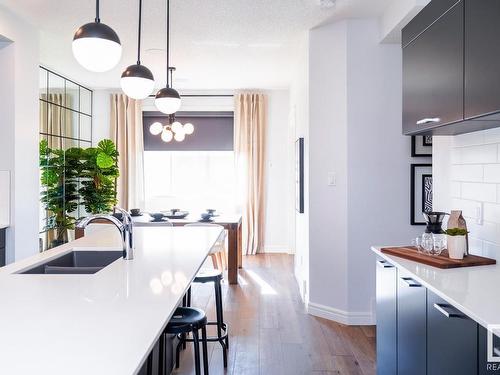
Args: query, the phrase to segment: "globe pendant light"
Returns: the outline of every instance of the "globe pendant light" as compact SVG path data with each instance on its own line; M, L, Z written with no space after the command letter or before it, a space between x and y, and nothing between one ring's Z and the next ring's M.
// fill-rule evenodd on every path
M166 114L171 114L176 112L180 108L181 102L180 96L178 92L174 89L170 87L171 81L169 84L169 73L176 68L169 68L169 12L170 14L169 5L169 0L166 0L166 69L166 87L159 90L155 97L155 104L158 110Z
M128 96L134 99L144 99L150 95L154 88L154 78L152 72L145 66L141 65L140 60L141 35L142 13L142 0L139 0L139 17L138 40L137 64L128 66L124 72L122 73L120 82L123 92Z
M80 27L74 35L72 45L73 54L78 63L86 69L95 72L104 72L112 69L117 65L121 57L122 49L119 37L113 29L106 25L100 22L99 13L99 0L96 0L96 15L95 22L88 23Z

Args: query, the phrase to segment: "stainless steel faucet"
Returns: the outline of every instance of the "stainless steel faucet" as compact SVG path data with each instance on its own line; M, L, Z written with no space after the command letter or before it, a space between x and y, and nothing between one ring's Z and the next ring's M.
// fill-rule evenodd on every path
M115 211L119 211L122 215L122 222L114 216L107 214L97 214L89 216L80 220L77 224L77 228L84 230L89 224L96 220L106 220L112 223L119 229L122 240L123 250L123 259L128 260L132 260L134 256L133 251L134 251L133 230L133 223L132 218L129 213L125 210L119 207L115 207Z

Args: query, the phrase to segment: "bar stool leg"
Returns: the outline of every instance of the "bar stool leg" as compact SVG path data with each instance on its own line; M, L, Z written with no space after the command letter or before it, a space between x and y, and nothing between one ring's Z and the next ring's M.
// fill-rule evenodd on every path
M195 374L197 375L201 375L200 362L199 342L198 330L194 328L192 332L193 336L194 351L195 357Z
M215 281L215 292L216 304L217 326L217 334L221 345L223 350L223 357L224 367L227 368L227 346L223 339L221 338L222 336L223 313L222 310L223 309L222 302L222 292L220 280Z
M202 343L203 355L203 359L204 375L209 375L208 360L207 340L206 326L205 325L201 328L202 332Z

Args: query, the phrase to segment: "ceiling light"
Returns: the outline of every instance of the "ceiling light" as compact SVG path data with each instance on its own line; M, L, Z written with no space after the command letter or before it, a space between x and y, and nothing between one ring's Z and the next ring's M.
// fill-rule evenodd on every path
M152 135L159 135L163 130L163 125L159 122L154 122L156 123L151 124L149 130Z
M172 131L165 128L162 133L161 135L161 139L165 142L167 143L171 141L173 139L173 135Z
M175 133L174 138L177 142L182 142L185 138L185 134L182 132L178 133Z
M173 114L180 108L181 102L180 96L178 92L174 89L170 87L169 80L169 72L172 77L172 71L176 69L169 66L169 19L170 17L169 0L166 0L166 69L166 87L159 90L155 97L155 104L158 110L166 114Z
M154 78L152 72L145 66L141 65L140 58L141 36L142 12L142 0L139 0L138 42L137 59L137 64L128 66L121 76L120 84L125 94L134 99L144 99L150 95L154 88Z
M182 132L183 132L183 127L181 123L177 121L176 121L172 123L171 127L173 132L177 133Z
M193 134L194 130L194 128L193 124L189 123L186 123L183 127L184 132L186 135L190 135Z
M99 13L99 0L96 0L96 17L94 22L88 23L80 27L75 33L73 38L72 47L73 54L78 63L86 69L95 72L104 72L110 70L116 66L120 60L122 51L120 40L115 31L107 25L100 22Z

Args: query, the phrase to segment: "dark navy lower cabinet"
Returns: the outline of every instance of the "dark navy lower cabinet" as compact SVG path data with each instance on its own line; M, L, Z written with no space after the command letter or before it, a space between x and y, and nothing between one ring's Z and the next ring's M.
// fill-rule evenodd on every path
M377 324L376 329L377 373L380 375L393 375L397 374L397 268L385 260L377 260L376 265L376 310Z
M479 375L500 375L500 362L491 361L490 363L488 360L488 351L492 357L498 357L496 359L500 360L500 339L497 335L492 335L491 342L491 347L488 347L487 342L487 331L485 327L479 326L478 337L478 349L479 357L478 355L479 367Z
M427 321L426 317L427 301L427 289L404 272L399 271L397 279L397 362L398 374L411 375L426 375L426 329Z
M430 291L427 291L427 375L441 375L445 374L462 375L474 375L478 373L478 324L442 299Z

